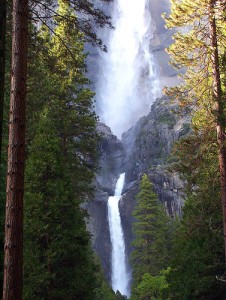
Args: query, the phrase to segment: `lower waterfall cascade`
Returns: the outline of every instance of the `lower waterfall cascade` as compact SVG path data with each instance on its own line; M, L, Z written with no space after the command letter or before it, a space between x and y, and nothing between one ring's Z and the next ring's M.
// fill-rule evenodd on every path
M111 264L112 268L111 277L112 287L115 292L118 290L122 295L129 297L130 293L129 286L130 279L130 275L128 271L127 272L126 260L125 245L123 232L121 223L121 219L118 205L120 200L125 179L125 173L120 175L120 176L116 184L114 196L110 196L108 200L108 219L109 223L110 235L112 247Z

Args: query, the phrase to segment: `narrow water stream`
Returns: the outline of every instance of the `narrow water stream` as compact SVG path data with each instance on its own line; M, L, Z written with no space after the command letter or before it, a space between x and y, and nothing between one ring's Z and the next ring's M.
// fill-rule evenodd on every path
M129 288L130 275L127 271L126 263L125 244L124 239L121 222L121 219L118 205L120 200L125 178L125 173L120 175L120 176L117 182L114 196L109 197L108 202L108 216L112 249L111 261L112 267L111 282L112 280L112 287L115 292L118 290L123 295L129 297L130 293Z

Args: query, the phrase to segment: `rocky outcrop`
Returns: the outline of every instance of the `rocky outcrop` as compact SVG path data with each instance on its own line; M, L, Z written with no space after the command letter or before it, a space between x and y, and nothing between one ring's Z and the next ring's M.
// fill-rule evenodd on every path
M135 125L122 135L122 143L126 152L127 161L125 162L126 166L126 182L128 183L137 179L139 174L145 172L151 168L169 163L169 159L173 159L173 157L169 158L169 157L173 144L190 131L190 119L188 111L179 111L178 105L176 102L172 102L166 95L154 102L148 115L141 118Z
M174 85L178 83L177 73L175 69L169 63L170 58L168 54L165 49L169 47L172 43L172 34L175 32L172 30L166 29L164 20L162 16L164 12L167 16L170 11L170 0L150 0L149 3L149 7L151 14L153 24L155 28L153 36L150 42L150 50L156 60L158 66L159 74L159 78L161 86L170 86Z
M106 278L110 281L110 273L111 267L110 263L111 249L111 244L108 223L107 201L109 196L113 195L115 185L120 173L126 172L126 183L123 190L123 195L120 201L120 210L126 245L126 250L128 257L132 250L132 242L133 238L132 227L133 220L132 213L136 204L135 197L139 190L139 185L143 172L147 173L154 186L154 188L158 195L159 200L166 206L170 215L181 215L181 210L183 203L183 192L184 184L176 173L169 171L169 167L174 158L169 156L173 145L177 141L182 137L189 133L190 127L190 119L188 111L179 112L177 103L172 103L168 97L163 97L160 99L156 100L152 106L150 113L139 120L136 125L123 134L121 142L112 133L109 127L102 123L98 123L97 130L101 135L101 139L99 144L100 160L100 170L96 177L96 185L97 189L94 201L87 203L86 207L90 215L90 218L87 226L92 235L93 246L95 250L100 257L106 274Z
M171 101L166 95L154 102L148 115L143 117L137 122L135 126L130 129L122 135L122 143L126 152L125 166L126 174L126 184L123 192L123 196L120 202L120 210L122 218L126 241L126 248L129 255L132 249L131 242L133 238L132 227L133 220L132 213L136 203L135 195L139 192L139 186L142 174L146 173L149 177L152 183L160 201L165 205L169 214L173 216L177 215L181 217L183 202L183 196L184 182L180 179L178 174L169 170L171 163L176 159L170 155L173 145L176 141L185 136L190 132L190 115L188 111L179 111L178 104Z
M125 157L125 152L120 140L119 141L115 135L113 135L109 127L102 123L98 123L97 130L101 137L99 144L99 170L96 176L96 183L95 181L96 190L94 200L83 205L89 214L89 218L87 221L87 227L92 236L92 244L95 251L100 258L104 269L107 280L110 282L111 266L111 245L108 221L107 201L109 196L113 195L116 182L120 173L122 173Z
M87 230L91 233L92 239L92 246L94 250L99 257L103 268L105 273L105 276L110 284L111 264L111 243L108 224L108 217L107 206L108 194L100 189L95 193L95 199L85 203L84 207L87 211L89 215L87 222Z
M85 52L89 54L86 60L87 66L88 66L87 71L87 77L90 79L91 83L90 87L94 90L97 88L96 84L99 78L100 74L100 59L102 54L102 50L100 50L98 46L97 46L92 43L88 43L88 41L85 45ZM114 0L109 1L99 0L95 0L94 3L96 8L101 9L99 10L103 11L106 16L111 16L113 10ZM105 40L105 35L108 35L109 33L112 29L106 28L105 29L101 28L96 28L95 32L96 31L97 35L102 41Z
M148 169L146 173L150 179L154 186L154 189L158 196L158 199L165 205L168 212L172 217L176 215L181 216L182 212L184 191L184 182L179 178L178 174L167 171L167 166L160 166L161 165ZM132 249L132 242L134 238L132 229L132 225L135 220L132 215L134 209L136 205L136 196L139 191L139 187L142 173L141 173L138 179L126 185L124 189L123 195L120 201L120 211L122 222L123 229L125 237L126 245L126 250L128 257L131 253Z
M102 123L98 123L97 128L98 133L102 136L99 145L99 150L100 156L99 163L100 171L98 172L96 178L98 188L99 187L105 192L107 192L109 196L113 195L116 182L123 168L125 153L123 146L120 140L114 135L112 133L109 127Z

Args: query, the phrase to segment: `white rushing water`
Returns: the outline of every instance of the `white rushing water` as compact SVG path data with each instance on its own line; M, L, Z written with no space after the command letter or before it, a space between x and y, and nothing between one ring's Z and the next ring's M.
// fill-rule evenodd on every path
M96 89L97 111L102 121L107 124L118 137L126 130L133 125L142 116L148 113L152 103L160 94L160 87L157 74L156 65L153 56L149 50L150 41L153 37L154 29L155 29L151 19L149 4L151 0L114 0L114 9L112 21L115 29L108 33L107 38L103 38L108 48L108 53L101 53L102 58L100 63L101 75Z
M117 182L115 190L115 195L108 198L108 216L112 249L111 264L112 262L112 273L111 275L112 287L115 292L118 290L123 295L130 296L129 288L129 284L130 276L127 271L126 264L125 246L123 232L122 230L120 214L118 204L120 200L125 178L125 173L120 175L120 176Z

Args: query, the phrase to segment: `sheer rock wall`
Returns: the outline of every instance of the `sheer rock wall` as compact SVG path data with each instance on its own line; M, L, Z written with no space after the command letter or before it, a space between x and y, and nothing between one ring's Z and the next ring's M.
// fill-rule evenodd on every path
M95 199L86 205L90 216L88 227L93 236L93 247L101 258L108 279L110 282L110 273L111 267L110 263L111 247L107 215L107 201L109 196L113 195L115 185L120 173L126 172L126 180L120 205L120 210L125 238L126 244L126 250L129 257L132 250L131 243L133 239L132 226L133 220L132 213L136 203L135 197L139 190L139 185L142 174L147 173L154 186L160 200L166 207L170 215L181 215L181 211L183 204L183 192L184 184L180 179L178 174L170 172L168 169L173 159L169 157L173 144L181 138L189 133L190 129L190 118L188 112L179 113L177 104L170 101L168 97L163 97L156 100L152 106L150 113L146 116L142 117L135 125L122 135L122 141L118 140L111 132L110 128L100 122L97 130L101 133L102 137L99 147L100 153L100 171L96 177L96 184L97 188Z
M101 259L105 271L106 277L110 283L111 263L110 265L111 248L111 244L108 225L107 204L108 197L113 195L115 185L120 173L126 172L126 182L123 192L123 196L120 202L120 209L126 244L126 250L129 256L132 249L131 242L133 238L132 227L133 220L132 212L136 203L135 196L139 190L139 183L142 175L145 171L153 183L159 198L166 206L171 215L181 215L181 208L183 204L183 188L184 184L180 179L178 174L170 173L166 167L170 164L169 156L173 143L188 133L190 120L186 113L178 114L178 108L176 103L171 103L167 97L163 97L153 103L150 113L146 116L142 117L134 126L124 133L120 142L111 132L110 128L103 123L99 123L97 130L102 134L102 139L99 146L100 158L100 170L96 177L96 183L97 189L94 200L86 204L90 217L87 226L93 237L92 239L93 247ZM168 64L169 57L165 50L171 43L172 31L167 30L164 26L164 21L161 17L163 12L168 13L170 9L169 0L149 0L149 7L152 17L152 26L154 26L154 33L150 43L150 50L154 56L158 65L159 79L162 86L167 85L175 85L178 81L176 71ZM88 43L85 50L89 52L87 63L88 69L88 75L95 90L100 73L99 63L100 64L101 51ZM109 4L96 0L96 5L110 15L113 8L114 0ZM103 29L99 31L100 37L105 38L109 35L108 29ZM98 98L97 103L98 108Z

